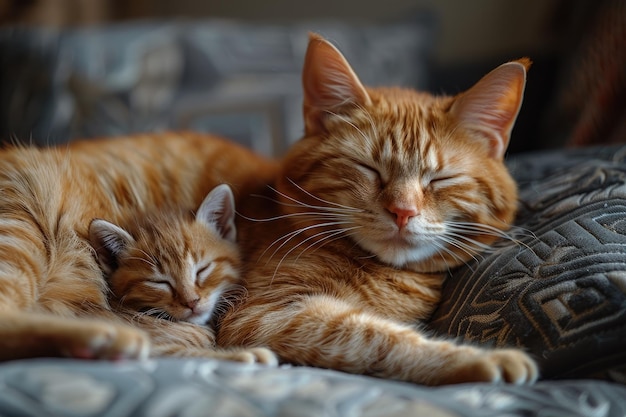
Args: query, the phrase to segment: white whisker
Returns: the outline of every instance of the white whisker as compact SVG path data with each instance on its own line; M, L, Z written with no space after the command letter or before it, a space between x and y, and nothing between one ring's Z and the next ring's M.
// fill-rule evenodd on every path
M320 202L334 206L348 211L349 212L360 212L363 210L352 207L346 206L341 204L326 200L322 199L319 197L314 195L289 178L287 178L290 183L309 196Z
M302 203L293 198L289 198L290 199L295 202L295 204L291 204L266 196L257 194L253 194L250 196L254 197L259 198L270 201L277 204L287 207L297 207L295 208L304 207L328 210L334 210L328 207L312 206L306 206ZM278 193L272 186L268 186L271 190ZM287 196L284 197L288 198Z
M436 246L443 251L447 253L455 259L465 265L474 273L474 269L470 266L468 262L466 261L461 257L445 246L435 242L435 246ZM474 261L478 261L475 257L470 254L471 257ZM450 244L454 246L453 244L444 240L442 242ZM448 270L450 269L446 262L446 264Z
M314 209L324 210L329 211L336 211L336 210L348 213L360 212L362 210L341 205L336 203L328 202L319 198L311 196L319 201L334 205L337 207L318 206L304 203L292 197L285 194L270 186L268 186L271 190L283 197L298 204L294 207L304 207ZM302 190L304 192L308 194L308 191ZM296 184L294 183L296 187L301 188Z
M314 251L331 242L340 238L351 235L352 234L346 234L346 232L357 229L363 226L355 226L347 229L332 230L318 233L318 236L327 233L331 233L327 236L326 236L319 240L315 241L302 250L302 252L296 257L295 261L298 261L301 255L316 245L320 243L320 246L314 250ZM335 236L339 236L338 238Z
M349 125L355 129L362 137L367 143L371 140L365 133L352 122L348 119L347 118L329 110L326 110L326 114L327 113L339 119L343 122Z
M445 265L448 272L450 274L451 270L448 262L445 257L444 257L442 252L446 251L447 253L451 253L450 252L446 250L446 248L438 242L434 241L433 244L436 248L436 252L439 256ZM433 263L432 259L430 263ZM451 255L454 256L454 254Z
M319 218L326 217L330 218L333 217L349 217L349 214L337 213L331 213L309 212L299 212L286 214L272 217L263 219L257 219L249 217L237 212L239 216L247 220L257 222L266 222L284 219L294 217L299 217L315 215L321 217Z
M369 254L371 255L364 256L360 256L355 259L369 259L376 258L376 255L374 254Z
M445 234L458 240L461 239L467 242L467 246L475 250L480 249L484 251L490 251L494 249L493 246L488 245L484 243L478 241L467 236L453 232L449 231Z
M276 267L271 281L270 282L270 286L273 281L279 269L286 257L292 253L293 251L307 242L318 237L322 235L334 231L322 231L310 236L291 248L286 252L278 263ZM342 223L337 223L324 225L327 226L339 224L344 224ZM321 226L323 225L317 225L304 229L309 229L315 227ZM272 258L276 254L276 250L272 255ZM298 257L302 254L303 253L299 253ZM283 243L281 247L285 244ZM281 248L279 247L277 250Z
M478 262L478 258L483 256L476 254L472 247L462 242L460 242L450 237L443 235L437 237L441 241L451 246L453 246L460 250L466 254L475 261ZM459 260L462 260L461 256L456 258Z
M357 109L358 107L366 116L370 124L370 128L373 135L375 135L376 129L376 124L373 119L369 111L368 111L361 105L357 105Z
M500 237L507 238L510 236L504 231L492 226L479 223L455 222L449 222L449 226L460 230L473 231L484 234L487 234Z
M506 232L495 227L478 223L456 222L450 222L446 224L451 231L462 233L482 234L497 237L514 243L527 249L531 249L528 245L522 241L513 237L510 233ZM523 237L528 237L536 239L537 237L532 231L516 227L511 228L511 232L524 231Z
M126 259L132 260L136 260L144 262L152 267L156 269L157 267L157 265L153 262L147 259L140 257L132 257L130 256Z
M275 241L262 253L261 257L275 244L279 241L286 238L286 240L278 246L269 258L267 262L269 262L277 252L296 236L307 231L315 228L320 227L336 226L344 224L348 224L351 222L343 221L335 221L333 222L329 222L318 224L316 224L295 230L283 236ZM307 238L304 242L300 242L296 247L305 242L311 238ZM292 251L290 250L287 254L288 254Z

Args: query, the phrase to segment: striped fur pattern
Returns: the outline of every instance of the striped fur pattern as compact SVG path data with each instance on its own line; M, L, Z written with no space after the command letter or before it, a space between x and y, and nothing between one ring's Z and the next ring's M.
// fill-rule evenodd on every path
M93 218L104 218L115 224L135 226L135 222L155 211L196 210L209 191L222 182L221 174L237 161L249 159L249 163L229 178L232 184L242 183L241 178L254 176L263 183L263 177L257 171L272 172L271 165L222 140L191 134L166 133L108 140L77 142L62 148L38 149L33 147L13 146L0 151L0 296L0 359L40 356L61 356L114 359L164 355L214 357L238 360L275 363L275 357L266 349L216 351L212 329L195 323L166 320L150 315L138 315L135 306L109 302L109 290L89 241L89 226ZM205 242L204 250L209 252L216 239ZM230 246L225 253L230 258L235 254ZM208 237L198 231L196 239ZM247 192L244 185L237 190Z
M492 350L429 338L419 323L428 318L439 301L441 284L447 271L472 259L497 239L505 236L516 210L517 190L502 161L522 99L528 62L527 58L500 66L467 91L455 97L437 97L404 89L364 87L339 51L320 36L311 35L303 72L305 135L286 155L275 183L260 195L247 198L238 205L244 217L238 226L245 262L244 267L248 297L222 320L217 343L230 346L268 346L284 361L433 385L472 381L527 383L535 381L539 372L533 360L517 349Z
M235 244L234 203L232 192L227 185L220 185L209 193L194 216L191 212L177 211L161 211L136 219L124 228L102 219L95 219L90 223L89 238L117 304L141 313L177 321L185 321L201 325L209 321L222 298L223 294L236 288L239 282L239 252Z

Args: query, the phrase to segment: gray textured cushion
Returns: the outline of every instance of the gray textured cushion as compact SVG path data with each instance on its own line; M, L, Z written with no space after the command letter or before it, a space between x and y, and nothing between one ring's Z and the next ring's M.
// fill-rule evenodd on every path
M326 416L349 417L367 416L490 417L533 415L580 417L586 416L621 417L626 413L626 387L605 382L571 381L544 383L523 387L499 385L475 384L430 388L323 370L302 367L271 369L256 366L214 361L164 359L157 361L112 363L63 360L40 360L18 361L0 366L0 414L29 417L80 417L163 417L170 416L201 417Z
M434 315L431 326L440 333L455 336L463 340L489 345L523 347L541 363L543 377L604 377L622 380L626 366L626 146L530 154L511 159L509 164L519 183L521 207L513 234L518 241L501 241L494 251L453 274L445 286L443 303Z

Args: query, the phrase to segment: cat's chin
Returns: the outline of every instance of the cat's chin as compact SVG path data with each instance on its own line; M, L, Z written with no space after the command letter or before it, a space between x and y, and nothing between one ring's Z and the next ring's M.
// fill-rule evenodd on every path
M195 312L189 311L185 316L180 318L180 321L185 321L193 324L200 325L207 325L211 318L213 310L210 303L208 307L201 308Z
M393 267L401 269L418 270L420 265L426 262L431 262L433 257L437 255L438 250L435 246L429 245L425 245L418 247L410 244L404 240L400 241L387 241L381 242L367 241L360 241L362 248L376 256L378 260ZM426 272L434 272L432 271L423 271Z
M203 316L193 316L188 318L184 320L190 323L198 325L207 325L208 322L210 317L202 315Z
M206 325L211 317L211 311L199 313L192 314L190 311L186 314L174 313L168 312L164 310L157 310L153 308L143 308L143 312L149 315L159 319L164 320L175 322L186 322L198 325Z

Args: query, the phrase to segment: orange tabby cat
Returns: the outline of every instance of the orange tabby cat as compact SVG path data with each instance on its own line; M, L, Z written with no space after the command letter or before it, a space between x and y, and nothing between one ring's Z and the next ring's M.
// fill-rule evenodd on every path
M217 343L234 346L267 345L285 361L426 384L440 384L473 381L533 382L538 374L536 364L522 350L491 350L429 338L419 328L419 320L427 319L439 301L441 284L450 269L465 263L503 234L516 213L516 187L502 161L522 100L528 59L507 63L492 71L468 91L455 97L439 97L396 88L365 88L338 50L319 36L311 35L303 72L305 135L289 152L273 185L263 192L262 198L251 196L236 202L244 218L238 226L245 263L244 272L248 297L222 320Z
M138 312L136 320L146 314L162 319L207 326L225 293L237 287L240 280L240 256L235 242L236 236L234 198L228 185L220 185L210 192L194 215L182 209L159 211L136 217L123 228L102 219L94 219L89 225L89 237L114 298L114 307L118 310ZM192 347L183 339L163 341L153 349L153 353L181 356L207 356L206 350ZM250 352L237 353L216 351L212 357L239 358L244 361ZM205 336L210 348L214 341L214 334L209 330ZM256 354L267 362L273 359L259 349Z
M88 240L88 226L92 218L105 218L117 224L129 224L144 213L170 210L174 207L197 207L210 190L220 183L220 173L228 171L233 182L244 183L239 178L245 178L249 187L265 182L259 171L271 173L274 167L246 150L217 139L191 134L141 135L127 139L78 142L59 148L10 147L0 151L0 287L0 359L40 356L65 356L85 358L141 358L152 355L198 356L275 363L275 358L266 348L215 352L213 332L208 327L186 322L176 322L143 315L125 306L116 306L115 313L107 300L108 288ZM233 173L231 167L244 160L248 163ZM239 191L248 192L244 186Z

